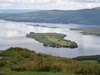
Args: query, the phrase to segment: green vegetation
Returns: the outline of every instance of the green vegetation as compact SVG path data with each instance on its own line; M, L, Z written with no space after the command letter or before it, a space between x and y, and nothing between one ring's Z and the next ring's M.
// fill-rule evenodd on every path
M28 34L25 36L33 38L41 43L43 43L44 46L54 47L61 48L59 47L72 48L77 48L78 47L76 43L69 40L64 40L64 38L66 35L58 33L38 33L30 32L30 34Z
M92 56L80 56L72 59L83 61L84 61L92 63L93 63L97 64L95 63L100 64L100 55L94 55Z
M33 75L31 74L36 75L90 75L88 74L93 75L100 75L100 66L95 64L92 64L88 63L75 60L67 58L56 57L54 56L38 53L33 52L35 51L31 51L29 50L24 48L20 48L16 47L17 48L10 48L6 50L1 52L0 55L1 56L3 57L0 60L0 75Z
M36 11L27 13L13 14L0 14L0 19L11 21L24 22L30 22L45 23L62 23L66 24L70 23L79 24L83 24L96 25L100 25L100 9L98 8L93 8L95 9L90 9L76 10L64 10L66 11L62 10L48 10Z
M81 74L75 74L63 73L57 73L45 72L29 72L31 71L27 72L16 72L12 71L10 72L0 73L0 75L83 75Z
M77 28L70 28L70 30L75 30L84 31L80 33L83 33L81 34L88 35L93 35L100 36L100 27L81 27Z
M0 54L2 52L0 49Z
M94 64L98 64L96 60L84 60L82 61Z

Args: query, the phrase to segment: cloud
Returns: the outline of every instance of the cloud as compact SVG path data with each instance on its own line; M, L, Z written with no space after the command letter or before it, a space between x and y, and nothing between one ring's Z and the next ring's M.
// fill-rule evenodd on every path
M59 2L59 1L64 2L89 2L92 3L90 2L95 3L100 3L100 0L0 0L0 3L46 3Z
M89 3L100 3L100 0L71 0L71 1L74 1L74 2L89 2ZM70 1L70 0L69 0Z
M100 5L100 0L0 0L0 8L6 8L21 9L61 9L68 10L73 9L71 10L78 9L91 8L95 7L99 7Z
M82 9L89 8L100 7L100 3L92 2L93 0L90 2L89 1L91 0L70 0L66 1L66 0L61 1L63 0L59 0L55 3L56 7L60 7L58 8L60 9L64 8L62 9L69 9L67 10L74 9L72 10L77 9ZM98 1L99 1L100 0L98 0ZM59 5L60 6L58 6L58 5Z
M53 2L53 0L1 0L0 3L30 3L28 4L33 3L44 3Z
M0 4L0 7L7 7L12 5L10 4L2 3L4 4Z

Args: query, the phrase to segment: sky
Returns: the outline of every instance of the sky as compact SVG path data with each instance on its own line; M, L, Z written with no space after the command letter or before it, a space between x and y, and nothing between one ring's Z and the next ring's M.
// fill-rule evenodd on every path
M66 10L73 10L82 9L86 9L91 8L100 7L100 0L0 0L0 9L40 9L49 10L53 9Z

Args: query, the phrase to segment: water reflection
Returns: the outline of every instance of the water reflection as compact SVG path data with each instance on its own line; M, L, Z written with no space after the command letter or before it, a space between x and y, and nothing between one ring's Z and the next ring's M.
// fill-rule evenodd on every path
M71 57L69 58L83 55L91 55L100 54L100 37L88 35L83 35L77 31L73 31L69 30L69 28L78 27L80 27L80 25L74 24L50 24L42 23L38 25L43 25L41 26L33 26L37 24L38 23L25 23L19 22L21 23L17 22L9 22L0 20L0 42L3 42L1 43L0 44L0 49L3 50L1 49L6 49L10 47L19 47L28 48L32 50L36 50L34 51L39 52L49 54L56 56L67 57ZM45 47L40 43L39 42L34 40L34 39L24 37L26 36L24 35L30 32L42 33L47 32L53 32L62 33L67 35L68 36L64 38L67 39L77 42L79 47L75 49L63 48L53 48ZM28 24L33 24L31 25L26 25ZM55 28L52 27L57 27ZM83 24L82 26L84 26Z

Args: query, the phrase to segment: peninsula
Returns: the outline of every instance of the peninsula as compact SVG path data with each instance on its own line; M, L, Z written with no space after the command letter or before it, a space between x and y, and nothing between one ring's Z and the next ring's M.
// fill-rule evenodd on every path
M100 36L100 27L79 27L77 28L70 28L70 30L76 30L81 31L83 32L79 32L85 35L93 35Z

